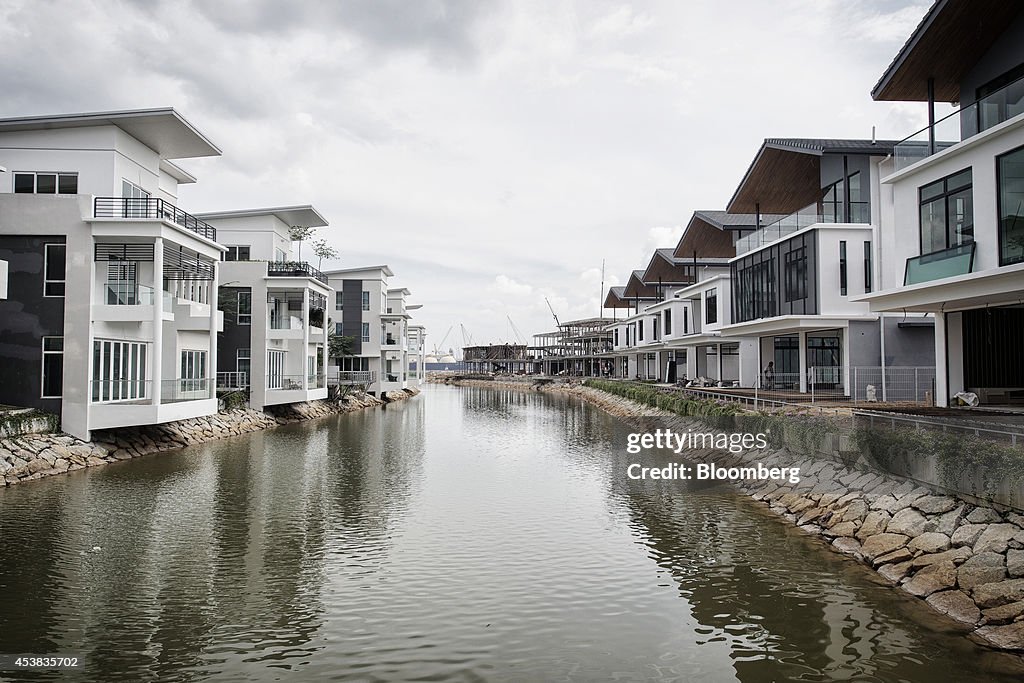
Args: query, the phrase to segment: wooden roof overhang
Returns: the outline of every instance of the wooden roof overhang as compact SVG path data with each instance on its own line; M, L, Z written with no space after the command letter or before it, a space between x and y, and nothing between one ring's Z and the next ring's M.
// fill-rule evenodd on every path
M759 151L729 203L726 210L731 213L774 213L788 215L819 200L821 196L821 152L808 149L781 148L766 142Z
M735 247L730 233L709 222L708 218L699 212L694 212L672 254L676 258L692 258L696 254L697 258L706 257L713 257L729 258L735 256Z
M934 101L961 102L960 82L1024 8L1024 4L1016 0L938 0L933 5L871 91L872 99L883 101L928 101L928 78L934 79Z

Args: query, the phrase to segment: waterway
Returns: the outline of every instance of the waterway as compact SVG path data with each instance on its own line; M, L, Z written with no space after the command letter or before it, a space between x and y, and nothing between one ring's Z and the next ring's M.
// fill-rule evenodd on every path
M85 664L78 672L0 672L1 680L190 681L599 681L941 681L1022 680L1017 658L979 648L921 603L873 580L870 572L784 524L728 485L704 487L677 481L632 481L627 478L626 424L572 398L526 392L431 386L418 398L374 409L291 426L0 489L0 653L76 654Z

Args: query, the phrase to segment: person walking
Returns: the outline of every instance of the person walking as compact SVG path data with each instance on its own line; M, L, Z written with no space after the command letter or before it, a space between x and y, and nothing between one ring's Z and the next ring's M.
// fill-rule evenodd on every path
M764 387L766 390L770 390L774 389L775 372L774 365L774 361L769 361L764 371Z

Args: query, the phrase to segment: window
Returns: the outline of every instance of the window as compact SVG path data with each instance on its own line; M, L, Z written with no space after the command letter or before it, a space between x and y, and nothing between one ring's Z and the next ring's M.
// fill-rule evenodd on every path
M683 334L689 334L689 317L688 313L689 309L684 307L683 312Z
M655 316L652 320L652 340L657 342L660 338L660 316Z
M664 313L664 335L672 335L672 313L670 309L666 309Z
M284 366L286 351L268 350L267 363L267 389L281 389L284 385Z
M361 325L361 342L370 342L370 327L368 322L362 322Z
M61 297L65 296L66 244L50 243L44 245L44 297Z
M275 262L284 262L288 261L287 254L285 251L275 247Z
M1024 146L997 158L999 230L1000 265L1007 265L1024 261Z
M200 350L183 350L181 353L181 366L180 383L182 391L198 391L204 388L206 376L206 360L207 352Z
M252 314L252 298L251 291L241 291L237 293L237 325L250 325Z
M643 318L637 322L637 329L638 333L637 340L642 342L644 339L644 330L645 324Z
M825 188L821 204L822 206L822 222L827 223L841 223L845 222L845 185L842 180Z
M60 398L62 394L63 374L63 337L58 336L42 337L42 375L41 398Z
M973 241L973 208L972 175L971 168L919 188L920 208L920 246L922 255L937 252Z
M863 245L864 249L864 274L865 292L868 293L872 292L872 284L873 278L871 241L864 241Z
M148 397L147 384L147 366L148 344L139 342L128 342L109 340L95 340L93 350L93 359L91 396L93 402L106 402L141 399Z
M784 294L786 303L807 298L807 256L806 247L801 247L784 254Z
M335 306L336 310L343 310L343 292L337 290L335 300Z
M840 293L842 296L846 296L848 292L847 263L847 248L846 241L839 241L839 248L840 253L839 257Z
M242 375L241 380L241 384L246 386L249 384L248 380L251 373L251 349L247 348L240 348L236 350L236 371Z
M343 324L341 323L335 323L335 334L338 335L343 335Z
M613 332L613 345L617 347L619 346L619 329L615 328Z
M138 305L137 296L136 279L137 263L128 261L109 261L107 265L108 272L106 286L106 304L111 305Z
M705 294L705 323L708 324L716 323L718 310L717 307L717 288L708 290Z
M246 261L250 260L250 256L251 250L250 246L244 245L236 245L232 246L227 246L227 250L224 254L224 261Z
M150 193L144 190L140 187L126 180L122 180L122 197L124 200L124 217L146 217L148 213Z
M777 315L775 258L766 256L767 249L734 265L735 275L734 281L738 282L737 294L733 299L735 318L734 322L743 322Z
M74 173L42 173L21 172L15 173L14 182L14 193L55 194L78 194L78 176Z
M361 306L363 311L370 311L370 293L367 291L362 291L361 296Z

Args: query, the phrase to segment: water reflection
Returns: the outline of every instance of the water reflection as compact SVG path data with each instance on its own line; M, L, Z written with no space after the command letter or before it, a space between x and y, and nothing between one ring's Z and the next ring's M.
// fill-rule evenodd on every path
M919 603L870 582L863 571L787 528L729 489L626 479L625 424L573 399L536 393L431 387L423 397L374 410L287 427L0 491L0 635L8 652L81 652L90 663L78 680L606 680L945 680L996 680L990 657L932 617ZM68 676L44 672L7 678L56 681Z

